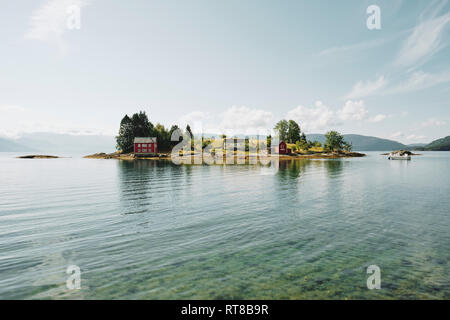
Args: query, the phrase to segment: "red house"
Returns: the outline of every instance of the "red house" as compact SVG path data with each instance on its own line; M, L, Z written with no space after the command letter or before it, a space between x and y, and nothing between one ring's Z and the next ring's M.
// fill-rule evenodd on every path
M287 148L287 146L286 142L282 141L279 144L278 148L276 148L276 152L279 154L289 154L291 153L291 149L289 148Z
M157 153L157 141L156 137L136 137L134 140L134 153L137 154L148 154Z

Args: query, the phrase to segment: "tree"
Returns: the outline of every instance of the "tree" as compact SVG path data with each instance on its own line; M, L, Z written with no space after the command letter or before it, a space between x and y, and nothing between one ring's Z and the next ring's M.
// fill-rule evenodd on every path
M189 137L191 140L191 151L194 151L195 150L194 145L194 136L191 129L189 123L186 127L186 131L189 135Z
M171 144L171 135L162 124L158 123L154 128L154 133L157 139L158 147L158 149L162 151L166 151L170 150Z
M324 146L325 150L330 151L340 151L344 150L349 151L352 149L352 145L346 142L344 139L343 135L336 131L330 131L325 134L326 140L324 144Z
M296 149L298 150L302 150L307 151L309 149L309 145L307 141L302 139L301 139L296 142Z
M287 139L289 143L295 143L300 140L300 136L301 132L299 125L293 120L289 120L288 125Z
M276 125L274 128L274 130L278 133L280 142L281 141L286 141L288 138L288 130L289 126L287 121L285 120L280 120Z
M189 134L192 140L194 137L194 136L191 129L190 125L188 124L186 127L186 132L189 133Z
M138 113L133 114L131 118L126 115L124 117L121 121L118 136L116 136L116 141L117 143L116 148L124 153L133 151L135 137L149 137L153 136L154 131L153 124L149 121L147 116L145 112L141 111Z
M133 127L131 119L126 114L123 119L121 121L119 130L119 134L116 138L116 149L121 150L124 152L129 152L133 150L134 136Z
M153 133L153 124L149 121L147 116L145 112L141 111L138 113L133 114L131 120L133 127L134 138L135 137L151 137Z
M172 125L172 126L169 131L169 137L168 135L170 142L170 147L172 148L180 142L181 138L180 136L178 141L171 141L172 134L177 130L179 130L179 127L176 125Z

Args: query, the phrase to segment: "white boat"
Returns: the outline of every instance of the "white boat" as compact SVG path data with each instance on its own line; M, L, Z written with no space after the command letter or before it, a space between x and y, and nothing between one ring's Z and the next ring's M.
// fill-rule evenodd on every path
M411 156L407 154L391 153L390 153L388 157L389 160L411 160Z

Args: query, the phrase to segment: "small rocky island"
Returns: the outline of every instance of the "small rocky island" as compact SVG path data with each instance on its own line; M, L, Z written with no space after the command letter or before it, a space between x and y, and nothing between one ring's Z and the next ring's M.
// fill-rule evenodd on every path
M24 159L53 159L62 158L58 156L48 155L27 155L23 156L19 156L15 158Z
M416 154L408 150L398 150L388 153L384 153L380 155L387 155L404 156L413 156L422 155L420 154Z

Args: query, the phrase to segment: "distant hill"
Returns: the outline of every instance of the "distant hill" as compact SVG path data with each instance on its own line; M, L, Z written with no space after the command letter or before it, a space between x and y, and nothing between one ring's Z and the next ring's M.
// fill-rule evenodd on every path
M413 148L421 148L426 146L428 144L426 143L417 143L413 144L409 144L406 146Z
M428 144L424 147L424 150L429 151L450 151L450 136L447 136L447 137L436 140Z
M76 135L49 133L33 133L31 134L25 134L16 140L1 138L0 143L0 152L23 152L27 151L40 152L50 152L55 153L59 152L84 154L100 152L111 152L115 151L115 138L112 136L88 135Z
M9 152L36 151L36 150L27 146L22 145L18 143L13 140L4 138L0 138L0 152Z
M409 149L411 148L399 142L391 140L374 137L370 136L366 136L354 134L347 134L343 136L345 140L353 145L353 150L358 151L388 151L402 149ZM322 134L308 134L306 139L313 141L318 141L323 144L325 141L325 136Z

